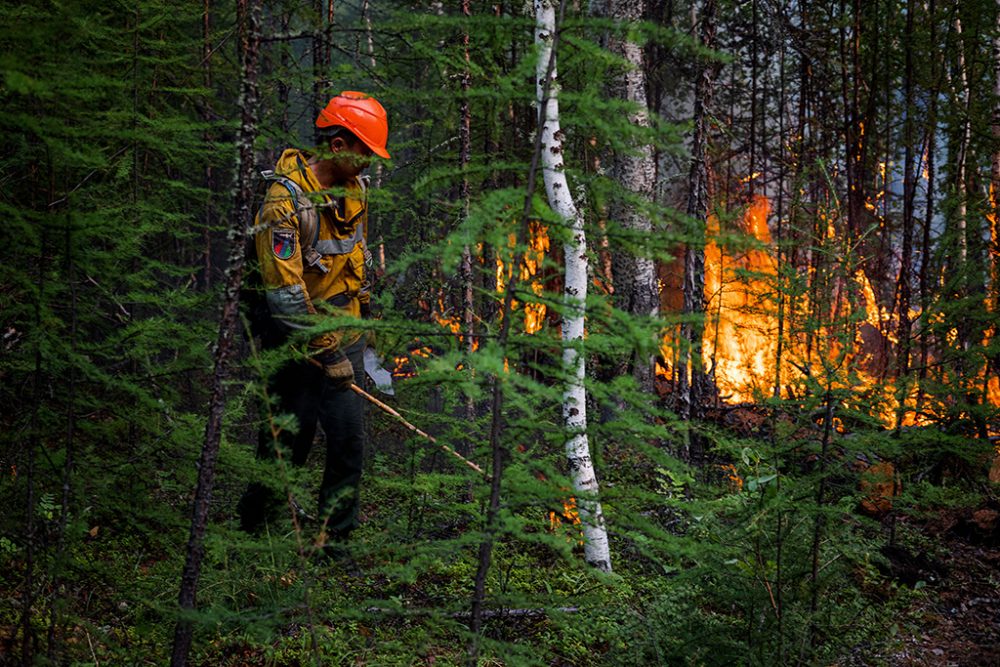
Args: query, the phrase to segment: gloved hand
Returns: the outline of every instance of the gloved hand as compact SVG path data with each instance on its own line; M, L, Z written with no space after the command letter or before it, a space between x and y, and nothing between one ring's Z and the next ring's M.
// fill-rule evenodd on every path
M349 390L355 379L353 366L347 356L337 350L333 352L325 352L315 357L322 365L324 373L331 381L337 390Z

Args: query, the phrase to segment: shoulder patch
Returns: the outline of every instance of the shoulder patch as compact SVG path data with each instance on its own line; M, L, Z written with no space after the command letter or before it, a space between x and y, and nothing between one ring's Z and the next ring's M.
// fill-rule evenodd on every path
M295 254L296 248L296 238L295 231L290 229L277 228L272 230L271 234L273 254L279 259L284 260L290 259Z

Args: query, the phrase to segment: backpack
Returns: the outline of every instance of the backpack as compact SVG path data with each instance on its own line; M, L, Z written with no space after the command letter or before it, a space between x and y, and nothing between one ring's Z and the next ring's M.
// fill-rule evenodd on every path
M244 275L241 287L240 301L249 326L249 336L259 338L262 349L269 349L282 344L287 337L286 330L277 323L272 316L266 298L264 285L256 250L255 233L247 235L244 248ZM272 170L264 170L260 173L264 186L256 219L259 219L266 195L273 183L279 183L287 189L292 200L299 223L299 238L304 265L314 267L325 273L329 270L322 262L322 256L315 248L319 234L319 215L316 207L299 184L285 176L277 174ZM373 261L363 234L362 243L366 264L370 267ZM367 201L368 179L364 175L358 179L363 195Z
M277 346L286 339L286 333L272 317L266 298L262 275L256 249L256 230L246 236L244 247L244 273L241 289L240 300L248 325L250 337L259 338L261 347L267 349ZM295 181L284 176L275 174L273 170L264 170L260 172L264 186L256 218L259 219L266 195L273 183L278 182L287 189L291 197L299 223L299 234L303 260L307 265L314 266L325 272L327 268L321 264L321 256L315 249L315 244L318 239L319 225L317 210L304 191Z

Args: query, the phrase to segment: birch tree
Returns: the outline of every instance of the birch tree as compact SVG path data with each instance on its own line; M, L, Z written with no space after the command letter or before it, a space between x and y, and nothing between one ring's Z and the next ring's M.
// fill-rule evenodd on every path
M585 558L588 564L606 572L611 572L609 544L601 506L597 496L599 488L590 453L586 430L587 424L584 356L582 352L588 283L588 262L583 217L574 202L564 170L562 132L560 127L558 97L558 76L553 45L556 29L556 14L553 0L534 0L536 16L535 43L538 49L536 92L539 108L539 131L541 135L542 172L549 205L570 227L573 236L564 244L565 276L563 303L565 309L562 324L563 369L568 380L563 396L563 420L569 435L566 445L566 453L583 526L585 541ZM549 85L548 96L544 94L547 77Z

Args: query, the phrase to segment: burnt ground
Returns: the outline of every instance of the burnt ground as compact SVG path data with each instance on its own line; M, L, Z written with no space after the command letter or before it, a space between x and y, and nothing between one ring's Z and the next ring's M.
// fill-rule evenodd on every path
M940 511L921 524L914 526L939 546L933 555L898 550L885 553L889 560L892 578L903 584L913 585L914 581L924 581L924 593L900 618L898 634L869 656L853 655L863 664L914 667L995 667L1000 665L1000 506L995 501L978 508Z

